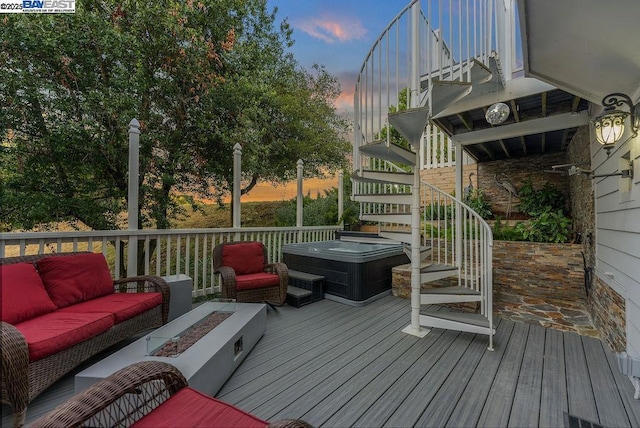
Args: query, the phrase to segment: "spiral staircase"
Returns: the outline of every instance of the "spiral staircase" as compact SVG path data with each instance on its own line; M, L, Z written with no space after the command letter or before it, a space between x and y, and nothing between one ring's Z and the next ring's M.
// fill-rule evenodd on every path
M443 133L433 125L432 119L452 105L467 97L478 95L504 85L498 55L488 41L496 30L492 25L497 12L494 1L472 1L467 10L442 10L442 2L426 1L426 14L419 0L411 2L384 30L370 51L362 67L355 94L354 183L353 199L361 203L360 220L378 222L379 236L404 243L411 262L411 324L402 331L422 337L432 328L443 328L489 335L489 349L493 349L492 282L492 233L486 222L461 200L420 179L420 173L425 147L440 143L452 144ZM429 305L464 304L466 310L431 311ZM460 196L462 147L457 145L455 152ZM446 27L449 32L449 40L459 40L456 48L446 41ZM469 304L476 309L472 313L468 309Z

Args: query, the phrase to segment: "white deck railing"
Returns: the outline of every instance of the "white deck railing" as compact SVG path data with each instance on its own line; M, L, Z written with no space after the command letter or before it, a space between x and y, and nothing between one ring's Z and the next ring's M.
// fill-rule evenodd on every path
M190 229L150 230L131 231L127 230L97 231L50 232L0 233L0 257L20 256L24 255L74 251L90 251L103 253L107 259L115 279L126 276L127 244L131 236L137 237L139 245L143 250L143 254L138 254L142 259L143 267L138 274L149 274L162 276L184 274L193 278L193 296L205 295L219 291L218 277L213 274L213 249L217 244L232 241L256 240L265 244L270 262L281 262L283 244L291 243L333 240L337 230L341 230L342 226L315 226L313 227Z

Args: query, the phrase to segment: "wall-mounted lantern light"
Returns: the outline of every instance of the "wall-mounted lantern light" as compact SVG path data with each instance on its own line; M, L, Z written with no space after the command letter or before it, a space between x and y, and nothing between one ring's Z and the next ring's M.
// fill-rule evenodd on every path
M630 125L632 132L632 137L637 136L639 125L638 121L639 117L636 111L637 106L634 106L631 100L627 95L620 93L613 93L603 97L602 104L605 108L603 112L593 120L595 134L597 141L605 148L608 156L610 151L620 139L624 133L625 129L625 122L627 117L630 116ZM626 104L629 111L623 111L616 108Z

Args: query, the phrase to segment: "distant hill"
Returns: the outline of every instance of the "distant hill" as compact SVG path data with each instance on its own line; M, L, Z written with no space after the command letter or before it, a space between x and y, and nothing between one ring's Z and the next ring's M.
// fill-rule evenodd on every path
M194 212L190 207L186 206L187 212L186 216L182 219L174 220L175 228L183 229L194 228L226 228L232 226L231 213L231 209L229 204L225 204L222 208L216 203L204 205L203 209ZM277 209L288 204L288 201L266 201L262 202L248 202L242 203L241 210L241 225L244 227L276 227L276 222L275 213Z

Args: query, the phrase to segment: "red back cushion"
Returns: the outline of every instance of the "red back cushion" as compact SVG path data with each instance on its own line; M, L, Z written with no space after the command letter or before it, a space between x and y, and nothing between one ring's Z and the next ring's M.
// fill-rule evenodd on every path
M0 265L0 275L1 311L0 316L1 320L10 324L16 324L56 310L56 306L46 292L41 279L36 270L34 265L29 263L15 263L17 264Z
M242 275L261 272L264 270L264 256L262 244L257 242L226 245L223 247L222 264L224 266L232 267L237 275Z
M73 304L109 294L114 293L113 281L106 260L102 254L91 254L81 254L70 256L56 256L44 258L38 261L38 269L46 290L49 295L59 309Z

